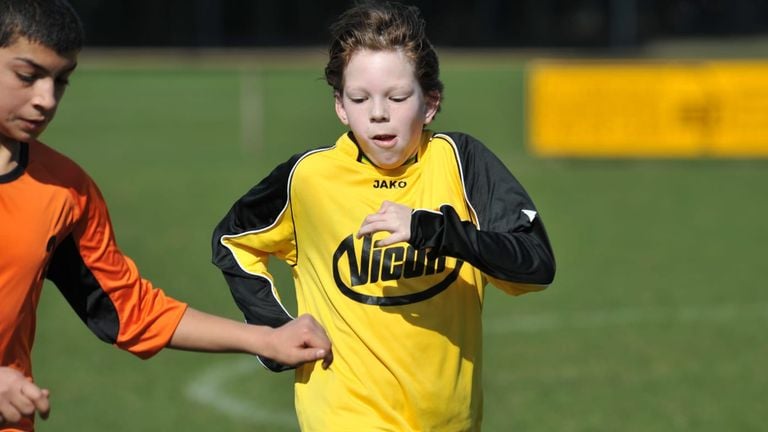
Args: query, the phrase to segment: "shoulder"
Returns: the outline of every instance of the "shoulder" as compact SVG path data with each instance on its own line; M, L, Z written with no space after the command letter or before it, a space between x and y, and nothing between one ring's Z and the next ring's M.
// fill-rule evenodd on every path
M235 232L239 230L232 227L225 227L230 219L239 221L242 226L253 227L270 226L286 210L289 198L289 191L297 177L297 172L301 172L307 160L311 158L318 150L307 150L294 154L282 163L273 168L271 172L252 187L234 203L229 214L221 223L217 231L221 229L228 232Z
M318 164L322 164L322 157L319 156L333 149L333 147L320 147L313 149L305 150L294 154L274 168L265 180L272 184L284 184L290 182L292 178L296 175L297 170L304 169L309 166Z
M28 142L29 154L29 159L27 168L28 174L47 184L78 188L92 181L83 168L69 157L41 142L37 141Z
M433 138L445 141L455 148L458 153L463 155L466 154L490 152L484 143L472 135L462 132L452 132L436 132Z
M270 202L277 206L281 206L288 201L288 190L292 182L294 182L300 167L304 167L314 154L323 150L323 148L312 150L306 150L293 155L283 162L274 167L270 173L254 186L239 200L237 205L242 205L250 208L252 203L256 202L261 203L266 202Z
M296 154L292 156L291 160L295 161L295 165L301 164L322 162L325 159L329 157L333 157L336 146L330 146L318 147L306 150Z
M84 207L88 202L92 205L103 202L101 191L89 174L77 163L66 155L38 141L30 142L28 174L34 178L37 184L45 185L46 187L57 188L67 190L69 195L77 202L79 207Z
M327 175L335 169L340 160L340 156L337 146L326 146L309 149L296 154L291 157L288 162L291 167L292 181L298 181L304 179L308 176L312 179L319 175Z
M438 141L442 141L451 147L462 167L473 169L485 169L484 167L502 164L498 157L480 140L469 134L461 132L441 132L434 135L433 142Z
M75 220L80 220L89 208L92 212L107 208L100 191L95 183L82 167L67 156L38 141L28 142L28 163L25 175L34 180L26 183L32 193L40 199L47 199L63 208L68 208Z

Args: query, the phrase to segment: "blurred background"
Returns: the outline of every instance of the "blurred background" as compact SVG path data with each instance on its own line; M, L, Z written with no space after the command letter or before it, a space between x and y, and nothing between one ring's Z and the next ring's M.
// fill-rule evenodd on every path
M686 37L721 37L764 34L768 29L768 4L761 0L567 0L478 0L474 1L442 0L438 1L410 1L421 9L430 26L430 35L434 43L440 46L473 47L554 47L641 48L644 44L660 39ZM148 0L119 0L106 2L93 0L72 0L86 22L91 46L183 46L187 47L280 46L324 45L328 38L327 27L340 12L350 5L350 1L331 0L322 2L247 0L169 0L160 2Z
M528 431L764 431L768 396L768 279L765 268L768 161L768 0L588 0L462 1L408 1L421 8L441 60L441 75L446 87L443 108L430 128L468 132L483 141L500 157L533 197L553 243L559 268L554 284L543 292L511 298L489 286L484 305L485 432ZM237 198L295 152L332 144L344 130L334 114L331 92L323 78L329 25L352 1L71 0L84 19L88 41L55 121L41 139L74 158L96 179L109 203L119 245L157 286L203 310L242 319L220 274L210 262L211 230ZM39 424L39 431L296 431L291 373L271 374L247 356L194 354L168 350L145 362L103 344L82 325L52 284L41 299L34 365L37 380L52 389L52 418ZM296 311L289 269L273 263L278 289L289 310Z

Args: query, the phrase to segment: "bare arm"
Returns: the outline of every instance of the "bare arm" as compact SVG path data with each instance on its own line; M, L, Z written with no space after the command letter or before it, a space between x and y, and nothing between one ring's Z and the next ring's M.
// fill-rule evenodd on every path
M169 343L168 347L184 350L208 352L241 352L264 356L289 365L293 365L322 360L324 369L328 367L333 359L331 343L323 329L311 315L303 315L277 328L252 325L208 314L188 307Z

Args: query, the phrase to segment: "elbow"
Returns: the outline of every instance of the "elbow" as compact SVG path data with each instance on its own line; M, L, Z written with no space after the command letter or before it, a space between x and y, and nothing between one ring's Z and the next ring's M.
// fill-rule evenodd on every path
M525 278L525 283L537 285L542 287L546 287L552 284L554 280L555 272L554 268L549 269L540 269L536 272L529 275L529 277Z
M542 273L539 283L543 285L551 285L554 281L555 273L555 268L553 267Z
M554 257L552 254L548 254L548 256L544 259L542 259L542 263L540 273L541 283L545 285L550 285L554 280L556 272L556 265Z
M554 262L541 262L536 265L528 267L526 271L519 271L504 273L486 273L491 277L509 282L526 284L539 287L535 290L540 290L545 288L553 282L556 272Z
M551 254L548 253L540 257L537 261L535 266L533 266L532 271L529 273L530 277L529 283L533 283L538 285L547 286L551 284L554 280L556 272L556 266L554 258Z
M519 254L520 259L517 263L519 269L526 269L521 273L524 274L525 282L543 286L550 285L554 280L556 272L556 263L553 251L547 241L531 244L527 250L521 250Z

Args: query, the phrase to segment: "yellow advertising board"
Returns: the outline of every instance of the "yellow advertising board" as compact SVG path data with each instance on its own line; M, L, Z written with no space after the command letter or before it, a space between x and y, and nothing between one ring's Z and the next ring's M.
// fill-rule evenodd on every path
M768 157L768 62L724 61L680 62L537 61L531 63L527 74L526 115L529 146L536 155L556 157Z

